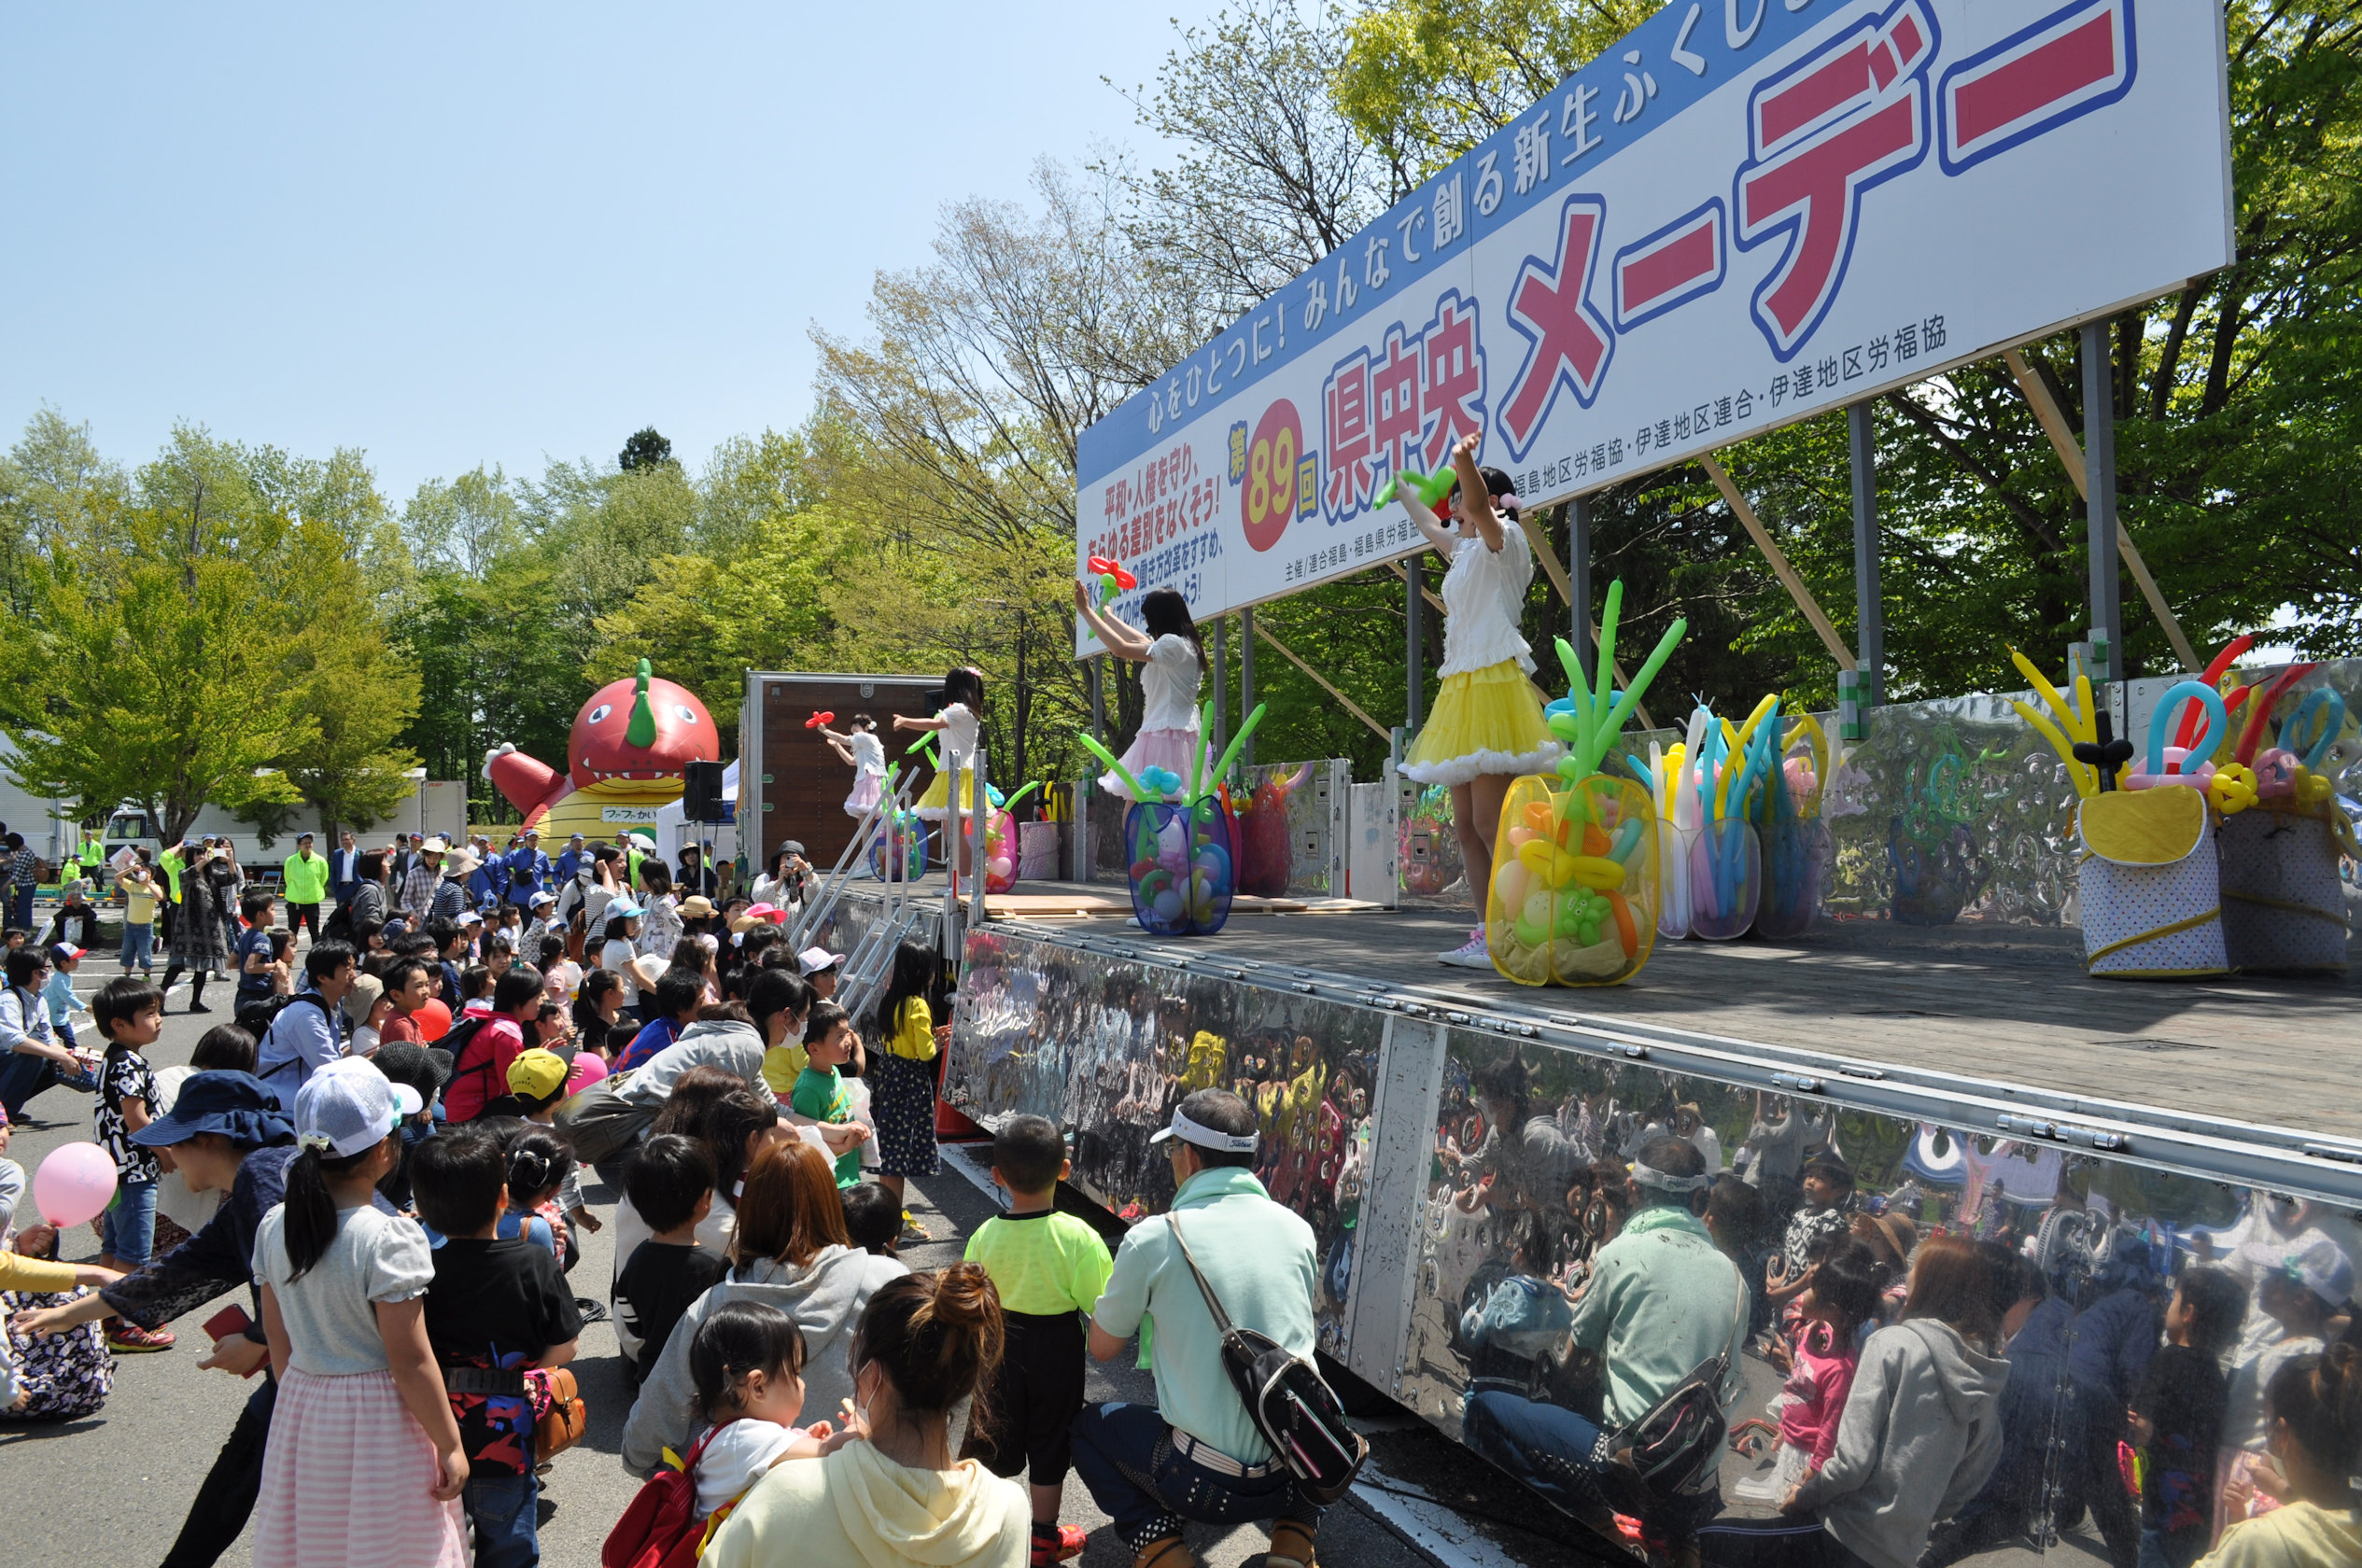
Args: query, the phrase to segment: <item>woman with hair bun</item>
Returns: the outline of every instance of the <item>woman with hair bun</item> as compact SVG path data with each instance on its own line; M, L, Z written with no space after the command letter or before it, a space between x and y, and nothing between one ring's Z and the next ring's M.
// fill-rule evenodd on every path
M863 1311L851 1351L854 1393L847 1403L845 1429L830 1439L819 1463L780 1466L753 1487L708 1546L700 1562L733 1568L788 1561L928 1564L932 1568L1019 1568L1028 1561L1031 1507L1023 1487L992 1475L975 1460L953 1462L948 1423L952 1407L984 1391L1003 1348L1004 1327L997 1293L982 1267L962 1263L935 1273L904 1278L879 1288Z
M2299 1356L2278 1368L2267 1390L2271 1422L2269 1436L2282 1504L2271 1511L2230 1525L2198 1568L2276 1568L2362 1562L2362 1503L2351 1482L2362 1466L2362 1350L2340 1341L2317 1354Z

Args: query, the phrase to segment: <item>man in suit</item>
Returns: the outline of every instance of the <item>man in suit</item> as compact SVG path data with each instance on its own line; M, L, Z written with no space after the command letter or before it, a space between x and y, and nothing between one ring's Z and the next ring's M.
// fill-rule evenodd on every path
M338 847L331 853L330 886L331 895L340 907L348 905L355 893L359 882L358 866L359 856L355 833L349 830L340 832Z

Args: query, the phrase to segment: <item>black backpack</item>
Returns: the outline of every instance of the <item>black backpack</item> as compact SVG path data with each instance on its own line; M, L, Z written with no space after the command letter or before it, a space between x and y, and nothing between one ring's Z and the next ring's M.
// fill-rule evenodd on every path
M447 1099L450 1086L470 1074L483 1075L485 1104L508 1089L505 1082L494 1084L494 1057L489 1048L481 1059L471 1064L461 1065L465 1055L489 1019L488 1015L477 1015L457 1018L443 1036L433 1042L434 1047L450 1052L455 1067L452 1078L443 1090Z
M338 1028L337 1012L316 991L302 991L251 1000L238 1006L233 1016L237 1026L249 1033L257 1043L258 1054L280 1015L292 1005L302 1001L319 1007L328 1018L331 1029L342 1038L344 1032ZM288 1057L262 1076L265 1082L297 1063L298 1057Z
M320 1007L333 1018L333 1009L315 991L301 991L249 1000L238 1005L234 1014L234 1020L238 1027L252 1034L259 1043L267 1034L282 1012L294 1003L308 1002Z
M1180 1228L1177 1212L1167 1215L1168 1227L1202 1293L1221 1339L1223 1365L1257 1429L1308 1498L1323 1505L1332 1504L1348 1490L1368 1454L1368 1443L1349 1423L1340 1402L1311 1360L1297 1356L1260 1333L1233 1324L1194 1259Z

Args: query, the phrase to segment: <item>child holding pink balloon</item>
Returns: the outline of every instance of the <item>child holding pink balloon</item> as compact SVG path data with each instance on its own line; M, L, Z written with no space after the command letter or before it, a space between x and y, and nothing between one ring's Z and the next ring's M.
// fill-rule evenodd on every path
M143 1054L161 1035L163 996L150 981L127 975L109 982L91 1001L94 1026L105 1043L98 1099L93 1113L94 1136L115 1163L117 1196L105 1211L102 1233L102 1264L119 1270L135 1270L149 1262L154 1237L156 1192L162 1170L153 1152L132 1138L153 1119L157 1096L155 1077ZM107 1345L120 1353L142 1353L170 1350L176 1341L169 1328L148 1329L119 1319L106 1324Z
M1150 591L1140 602L1145 631L1110 617L1095 605L1085 582L1075 584L1077 609L1114 658L1144 666L1140 677L1146 707L1140 729L1120 761L1132 777L1146 779L1148 768L1160 768L1185 780L1212 767L1213 758L1206 753L1198 703L1205 665L1202 642L1184 595L1169 587ZM1127 800L1133 796L1119 773L1111 770L1099 778L1100 788Z

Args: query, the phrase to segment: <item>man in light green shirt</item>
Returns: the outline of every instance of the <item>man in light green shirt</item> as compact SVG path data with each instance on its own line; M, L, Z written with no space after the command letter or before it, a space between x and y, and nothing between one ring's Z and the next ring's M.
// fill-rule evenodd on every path
M315 834L306 832L299 835L296 853L283 861L283 882L290 936L297 935L307 921L315 943L321 939L320 905L326 895L330 868L329 861L315 852Z
M1088 1343L1095 1359L1113 1360L1136 1331L1155 1378L1157 1407L1118 1403L1085 1407L1073 1428L1073 1466L1135 1555L1135 1568L1185 1568L1192 1561L1180 1539L1184 1519L1227 1524L1272 1519L1272 1563L1310 1565L1320 1507L1304 1495L1260 1435L1224 1368L1213 1317L1172 1233L1177 1223L1200 1268L1234 1325L1264 1334L1292 1354L1311 1358L1315 1343L1314 1305L1317 1270L1314 1233L1301 1218L1272 1199L1251 1171L1258 1142L1256 1115L1244 1100L1227 1090L1208 1088L1188 1094L1157 1135L1170 1160L1177 1191L1171 1212L1135 1224L1117 1251L1110 1281L1093 1310Z
M1644 1142L1632 1168L1631 1188L1639 1206L1614 1240L1599 1250L1568 1330L1572 1346L1602 1356L1606 1383L1603 1417L1596 1421L1572 1409L1489 1389L1469 1396L1463 1417L1463 1443L1577 1517L1592 1517L1612 1502L1596 1481L1609 1468L1599 1439L1643 1415L1718 1353L1729 1357L1718 1395L1725 1411L1745 1389L1740 1359L1752 1307L1739 1268L1717 1248L1700 1217L1713 1179L1694 1144L1663 1133ZM1720 1489L1709 1483L1702 1493L1671 1501L1642 1522L1661 1533L1684 1535L1720 1512Z

